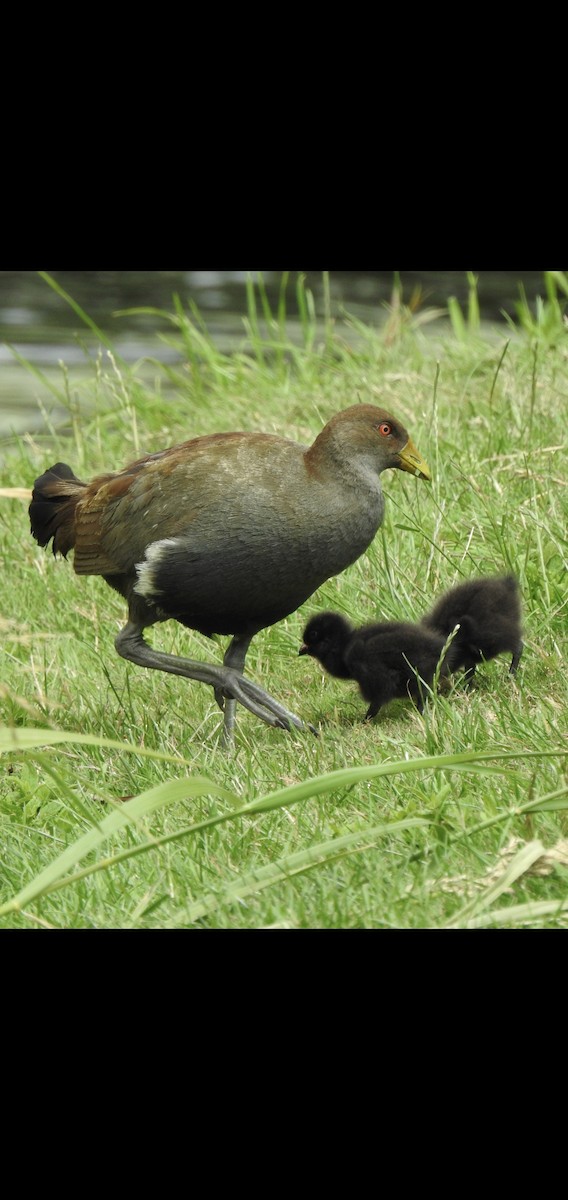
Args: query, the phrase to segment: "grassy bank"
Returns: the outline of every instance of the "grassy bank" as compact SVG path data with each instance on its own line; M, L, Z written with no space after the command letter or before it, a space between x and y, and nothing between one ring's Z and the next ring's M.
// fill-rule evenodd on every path
M179 367L146 362L128 368L104 341L88 376L75 385L64 370L52 400L69 413L65 424L9 444L0 471L0 488L27 488L46 467L62 459L84 478L194 435L233 429L264 430L309 443L331 414L359 400L383 405L401 418L434 472L431 486L396 471L383 474L386 520L368 552L285 621L253 639L246 671L292 710L319 727L321 737L275 732L239 708L235 751L228 755L221 747L222 715L205 685L136 668L117 657L112 642L126 615L122 601L101 579L75 576L71 565L38 548L30 535L25 499L0 496L0 542L2 557L0 716L0 819L4 862L0 895L0 925L15 927L438 927L448 925L564 924L568 910L567 863L567 526L566 416L568 388L568 336L554 287L534 314L521 308L516 329L488 336L479 331L473 283L469 313L450 308L451 322L431 321L424 333L425 310L409 311L395 304L381 331L314 321L309 295L299 290L301 339L288 342L285 302L272 314L252 287L243 347L229 358L215 350L197 313L155 314L156 325L183 353ZM330 678L297 651L307 617L326 607L343 611L355 621L418 618L444 589L473 575L514 571L523 592L526 646L516 683L509 678L507 656L479 668L475 690L436 697L421 717L409 703L394 702L371 725L362 724L365 707L355 685ZM168 652L221 661L226 640L210 641L168 622L149 631L151 644Z

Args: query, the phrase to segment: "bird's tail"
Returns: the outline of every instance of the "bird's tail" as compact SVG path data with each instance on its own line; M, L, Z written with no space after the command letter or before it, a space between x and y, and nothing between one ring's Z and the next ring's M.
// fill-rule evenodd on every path
M75 510L78 501L88 485L77 479L70 467L63 463L57 463L35 481L29 512L32 534L41 546L47 546L53 537L53 554L61 553L64 557L75 544Z

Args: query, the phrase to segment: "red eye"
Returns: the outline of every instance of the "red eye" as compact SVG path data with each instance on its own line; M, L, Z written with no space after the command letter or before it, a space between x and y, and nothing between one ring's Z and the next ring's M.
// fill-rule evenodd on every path
M378 427L380 434L385 437L390 435L392 431L391 425L383 421Z

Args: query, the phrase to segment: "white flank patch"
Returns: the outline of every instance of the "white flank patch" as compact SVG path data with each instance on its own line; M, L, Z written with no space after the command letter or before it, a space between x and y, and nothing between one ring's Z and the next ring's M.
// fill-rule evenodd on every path
M157 588L154 579L154 571L161 561L167 554L169 548L178 546L178 539L168 538L151 543L147 548L145 554L145 560L134 565L139 577L134 589L135 592L149 599L160 596L164 593Z

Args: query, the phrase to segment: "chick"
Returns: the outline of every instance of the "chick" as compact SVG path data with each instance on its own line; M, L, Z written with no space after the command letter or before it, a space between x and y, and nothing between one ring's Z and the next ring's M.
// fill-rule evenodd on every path
M370 704L365 719L372 719L382 706L394 699L411 697L421 713L446 642L446 637L420 626L403 622L374 623L356 629L339 613L325 612L315 615L306 625L299 654L308 654L317 659L328 673L340 678L353 679L358 683L362 696ZM453 642L448 649L441 666L440 676L447 676L453 666Z
M520 590L516 579L510 575L499 577L484 577L464 582L445 593L421 620L420 626L446 639L456 626L460 626L453 643L453 671L464 668L466 683L470 685L477 665L507 651L513 654L509 673L515 675L523 651Z

